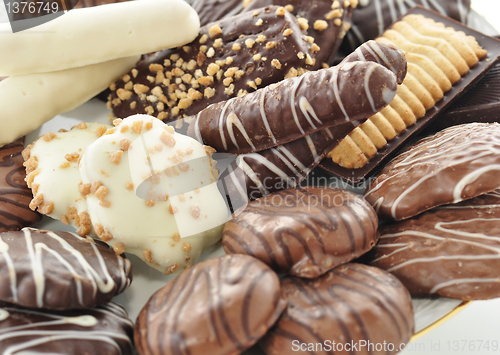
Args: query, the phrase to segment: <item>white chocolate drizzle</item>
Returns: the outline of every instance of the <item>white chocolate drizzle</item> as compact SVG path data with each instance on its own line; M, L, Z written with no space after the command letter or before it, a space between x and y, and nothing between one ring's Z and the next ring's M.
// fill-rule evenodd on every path
M123 328L133 328L133 322L128 319L125 310L111 303L106 305L91 309L88 312L93 314L100 313L104 316L111 316L118 319L118 326L124 330L113 329L108 326L103 325L103 329L99 329L100 320L82 310L83 315L79 316L65 316L44 311L39 311L28 309L8 307L0 308L0 322L8 318L10 314L9 311L13 313L24 313L27 317L34 316L47 318L47 320L6 328L0 329L0 344L8 339L10 344L4 350L3 355L8 355L32 353L39 353L35 347L60 341L80 340L85 340L93 342L101 342L110 345L117 350L119 354L122 354L122 348L118 342L126 343L128 348L132 349L132 343ZM30 340L22 341L18 341L14 339L25 337ZM80 327L84 329L75 329L69 325ZM61 329L54 329L57 325Z
M73 247L63 238L54 232L46 232L46 237L51 237L58 243L58 247L67 251L75 261L77 259L80 270L75 269L65 256L61 255L58 251L51 248L46 244L38 241L34 241L32 232L37 230L29 228L23 228L23 232L30 261L35 288L37 307L44 308L45 284L44 255L50 254L53 257L70 273L76 285L76 290L79 304L84 305L83 294L82 281L90 282L93 292L94 297L98 290L105 294L111 292L118 286L111 276L105 261L97 247L93 242L91 245L98 260L100 271L94 268L86 259L81 252ZM5 247L6 243L2 241L0 236L0 251L3 255L9 270L10 282L10 286L13 300L18 303L17 284L17 280L15 266L8 252L8 248ZM130 281L127 277L126 273L127 267L122 257L116 255L118 262L121 282L120 291L129 285ZM80 240L84 239L74 234L65 232L66 236L71 236ZM105 274L102 278L100 273Z

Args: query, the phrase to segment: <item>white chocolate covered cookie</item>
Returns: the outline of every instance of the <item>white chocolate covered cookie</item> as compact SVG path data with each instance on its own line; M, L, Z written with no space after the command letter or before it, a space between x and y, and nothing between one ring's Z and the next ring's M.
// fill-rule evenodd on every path
M125 251L135 254L152 266L168 274L193 265L204 250L218 241L222 234L222 228L229 215L225 202L215 183L216 178L211 157L211 150L191 138L174 132L173 128L153 117L145 115L137 115L115 121L116 126L88 147L80 162L80 170L91 219L96 233L101 239L114 247L115 251Z
M0 56L0 76L16 76L55 71L79 67L134 55L139 55L182 45L191 42L199 33L199 19L197 13L183 0L145 0L143 1L132 1L72 10L58 18L36 27L12 34L8 23L0 24L0 47L5 55ZM127 72L128 68L122 72Z
M88 66L49 73L36 74L17 77L10 77L0 82L0 137L0 146L7 144L29 133L57 115L73 109L87 101L105 89L109 84L128 70L139 60L139 55ZM10 58L11 52L9 55L1 56ZM0 40L5 36L1 35Z
M27 147L23 152L27 174L27 182L32 191L34 197L29 207L56 219L60 219L62 223L74 225L81 237L87 235L93 230L88 212L86 199L81 194L82 186L78 163L87 146L101 136L111 127L107 125L98 123L81 123L68 132L48 133L41 137L35 142Z

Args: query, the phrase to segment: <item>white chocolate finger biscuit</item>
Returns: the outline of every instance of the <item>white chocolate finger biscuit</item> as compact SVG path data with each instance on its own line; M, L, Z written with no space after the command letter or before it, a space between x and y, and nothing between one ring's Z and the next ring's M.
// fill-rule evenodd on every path
M51 73L37 74L18 77L10 77L0 82L0 136L0 146L7 144L35 129L58 114L68 111L82 104L103 90L114 80L132 67L140 57L134 56L88 66Z
M199 33L199 18L195 11L183 0L145 0L143 1L133 1L72 10L56 19L31 29L20 32L0 36L0 47L3 53L10 54L0 56L0 76L15 76L68 69L135 55L139 55L182 45L191 42ZM9 33L10 24L0 24L0 33Z
M82 158L80 168L83 183L90 187L90 193L86 196L92 223L98 236L117 250L136 254L150 265L167 274L193 265L205 249L211 246L220 239L223 225L229 216L226 205L215 183L215 176L209 151L194 139L177 133L158 119L145 115L136 115L114 122L118 125L89 146Z
M29 207L56 219L60 219L62 223L72 225L77 229L80 236L86 236L91 232L92 228L86 200L80 193L85 191L85 187L81 183L78 163L87 146L101 136L111 127L100 123L81 123L68 132L47 133L25 149L23 153L26 168L28 185L32 190L34 197Z

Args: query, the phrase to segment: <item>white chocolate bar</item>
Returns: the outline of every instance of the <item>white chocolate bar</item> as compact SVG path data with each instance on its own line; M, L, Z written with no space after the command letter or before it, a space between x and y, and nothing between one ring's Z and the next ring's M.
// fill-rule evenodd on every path
M7 144L37 128L58 114L68 111L82 104L96 95L104 89L121 75L129 70L138 61L139 56L122 58L111 61L78 68L55 72L38 74L16 77L10 77L0 82L0 133L0 146Z
M55 71L78 67L130 56L148 53L189 43L198 35L200 25L197 13L184 0L143 0L125 2L72 10L53 20L39 26L16 33L0 35L0 47L3 54L0 57L0 76L16 76ZM0 24L0 33L10 32L10 24Z
M204 146L192 138L179 134L156 118L145 115L135 115L127 118L89 146L83 155L80 164L80 172L83 183L92 185L92 192L86 196L90 217L96 233L99 237L117 250L123 250L137 255L151 266L167 274L181 270L194 264L204 250L216 243L221 238L223 226L230 216L224 200L217 187L211 159ZM159 180L148 179L151 175L152 168ZM146 191L142 195L136 191L145 185Z

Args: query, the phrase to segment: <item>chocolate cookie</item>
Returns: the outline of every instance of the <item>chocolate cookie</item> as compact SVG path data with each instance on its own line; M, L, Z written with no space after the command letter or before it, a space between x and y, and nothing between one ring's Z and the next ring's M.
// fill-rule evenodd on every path
M31 200L31 193L25 182L26 175L23 165L24 160L21 153L24 148L24 139L20 139L12 143L0 148L0 232L18 230L26 226L29 226L41 220L41 215L29 209L29 205Z
M314 278L341 264L349 262L370 250L376 244L378 237L377 229L378 221L375 211L371 207L362 197L348 191L334 188L321 188L307 187L277 192L249 203L244 210L235 212L235 217L226 224L223 234L223 249L229 254L247 254L258 258L279 273L284 273L307 278Z
M432 10L436 11L445 16L450 17L463 23L467 23L467 17L470 7L470 0L444 0L438 1L416 0L368 0L366 1L359 1L359 4L352 14L352 28L347 34L346 46L352 50L365 41L372 39L382 34L387 27L401 16L405 14L409 9L417 5L421 5Z
M444 297L472 300L500 297L500 283L497 275L500 265L500 189L457 204L439 207L411 219L382 226L380 242L374 249L372 264L390 272L400 280L414 294L438 294Z
M136 113L145 113L166 121L174 121L183 117L193 115L210 105L233 97L240 96L281 80L289 76L296 76L311 68L314 63L314 54L317 47L312 41L304 40L304 35L297 19L283 8L272 6L220 20L202 27L197 38L186 46L161 51L141 61L127 74L110 86L112 93L108 106L118 118L124 118ZM178 128L182 127L183 120L178 120Z
M393 72L374 62L347 62L331 68L306 73L301 76L288 79L244 96L213 104L197 114L195 119L191 123L187 133L219 151L240 154L259 151L290 142L326 128L348 122L367 118L387 105L397 92L397 78Z
M500 186L500 124L473 123L448 128L430 137L421 140L387 164L365 193L366 200L375 207L380 218L399 220L409 218L434 207L445 204L456 203L494 190Z
M129 320L126 312L122 307L112 303L94 308L85 310L59 311L33 310L13 306L6 303L0 302L0 353L5 354L55 354L76 355L89 354L112 355L133 355L132 337L133 323Z
M322 64L333 65L338 50L346 33L350 28L351 14L353 10L358 4L357 0L340 1L324 0L253 0L245 7L244 11L252 11L261 7L272 5L282 6L298 18L301 25L313 39L320 49L316 55L316 62L314 69L322 68Z
M259 260L245 255L228 255L200 263L185 271L152 296L139 315L136 323L134 335L136 347L141 355L158 353L160 351L164 354L233 354L240 353L254 344L276 321L286 306L280 291L279 279L275 273Z
M0 233L0 300L26 307L35 308L55 309L59 310L88 308L109 302L114 296L122 292L131 282L131 262L117 255L104 243L90 239L85 239L74 234L66 232L54 232L25 228L20 231Z
M220 20L224 18L233 16L239 13L243 10L243 0L192 0L188 1L198 14L200 18L200 25L203 26L209 23L214 22Z
M288 302L288 307L276 324L258 344L267 355L277 355L294 354L299 351L310 354L324 354L328 353L343 354L351 353L362 354L394 354L400 351L400 346L408 342L413 333L414 327L412 305L409 293L397 279L380 269L360 264L347 264L338 267L317 279L307 280L294 277L286 277L281 280L282 289ZM368 341L373 346L368 349ZM318 342L322 347L318 348Z

